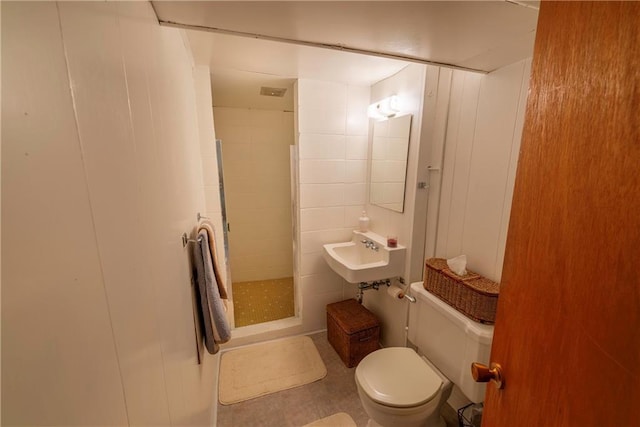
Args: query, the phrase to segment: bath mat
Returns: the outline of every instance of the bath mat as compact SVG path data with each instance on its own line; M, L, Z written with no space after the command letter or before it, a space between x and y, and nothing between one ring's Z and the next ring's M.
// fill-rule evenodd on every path
M325 418L316 421L311 423L302 427L358 427L354 421L349 415L343 412L340 412Z
M219 400L221 404L227 405L258 397L310 383L325 377L328 372L311 338L304 336L298 336L242 348L226 352L221 356L219 382Z

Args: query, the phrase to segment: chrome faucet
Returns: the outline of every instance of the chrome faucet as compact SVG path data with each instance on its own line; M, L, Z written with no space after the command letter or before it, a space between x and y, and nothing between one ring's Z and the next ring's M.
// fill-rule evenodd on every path
M375 251L379 251L379 247L371 240L367 239L364 239L360 242L363 243L365 246L366 247Z

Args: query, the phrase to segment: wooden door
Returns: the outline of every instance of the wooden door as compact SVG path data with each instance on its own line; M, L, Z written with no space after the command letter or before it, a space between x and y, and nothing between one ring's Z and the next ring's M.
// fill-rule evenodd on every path
M640 425L640 247L640 2L541 2L527 110L507 244L500 299L491 360L502 364L506 388L499 390L488 384L483 426L578 426L619 427Z

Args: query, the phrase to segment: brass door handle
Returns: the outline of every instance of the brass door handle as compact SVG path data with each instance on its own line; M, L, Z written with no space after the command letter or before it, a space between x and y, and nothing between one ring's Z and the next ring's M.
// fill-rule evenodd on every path
M475 362L471 364L471 372L475 382L486 382L493 381L498 389L502 389L504 386L504 380L501 366L497 363L491 363L489 368L485 365L480 363Z

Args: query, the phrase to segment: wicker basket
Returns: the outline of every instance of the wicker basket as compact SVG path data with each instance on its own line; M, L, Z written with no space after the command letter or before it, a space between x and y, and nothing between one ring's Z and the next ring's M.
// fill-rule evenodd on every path
M334 348L347 367L356 366L365 356L379 348L379 336L380 328L378 320L375 315L361 305L355 299L351 299L327 305L327 330L328 340Z
M442 300L470 318L481 323L494 324L500 285L471 271L466 276L458 276L449 269L445 259L437 258L431 258L426 261L424 285L425 289L434 294Z

